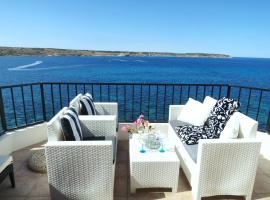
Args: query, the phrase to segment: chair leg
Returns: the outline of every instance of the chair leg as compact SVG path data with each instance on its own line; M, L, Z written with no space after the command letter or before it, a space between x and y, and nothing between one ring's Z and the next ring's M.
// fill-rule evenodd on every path
M192 195L192 199L195 200L201 200L201 197L198 192L193 192Z
M9 175L10 181L13 188L15 188L15 180L14 176L13 165L11 165Z

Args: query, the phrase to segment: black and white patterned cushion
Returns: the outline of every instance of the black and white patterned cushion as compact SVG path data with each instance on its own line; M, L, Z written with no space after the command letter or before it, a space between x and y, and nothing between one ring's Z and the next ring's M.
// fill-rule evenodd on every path
M177 126L175 127L175 131L180 138L182 142L184 142L189 145L193 144L197 144L198 140L201 139L207 139L207 134L206 136L205 131L204 126L203 126L186 125L182 126Z
M219 137L225 126L231 115L239 108L240 104L239 102L232 99L226 98L225 97L221 99L217 101L217 102L211 111L210 115L203 126L189 126L191 125L179 126L175 127L175 130L178 136L180 137L181 141L186 143L187 144L197 144L199 139L212 139L219 138Z
M80 114L83 115L96 115L96 111L93 101L92 96L88 96L91 94L87 95L84 95L80 100Z
M61 117L60 122L61 120L61 127L66 141L78 141L82 140L82 131L79 120L78 115L74 108L68 108L65 112Z
M204 126L207 131L208 132L213 129L214 129L212 132L208 133L208 137L211 138L219 138L220 135L226 125L227 122L235 111L237 111L240 106L240 104L238 101L224 97L224 98L221 99L217 101L216 105L215 105L210 113L210 115L206 121L204 125Z

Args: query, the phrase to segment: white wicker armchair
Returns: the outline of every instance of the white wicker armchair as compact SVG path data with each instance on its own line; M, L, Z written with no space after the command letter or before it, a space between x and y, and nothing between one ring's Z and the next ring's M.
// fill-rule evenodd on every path
M180 164L192 188L193 199L199 200L202 197L221 195L230 195L245 196L246 199L251 199L256 172L261 143L255 139L256 135L258 123L250 118L238 112L237 114L240 125L239 134L239 139L214 139L200 140L197 151L197 160L193 160L184 145L176 134L173 125L170 125L169 136L175 143L180 160ZM176 120L183 107L182 105L171 105L169 111L169 122L171 123Z
M63 108L57 115L48 122L48 142L45 146L46 163L51 196L52 199L81 199L86 200L95 199L99 200L108 199L113 199L114 182L116 157L117 137L115 143L111 140L95 141L62 141L63 138L60 125L60 117L67 108ZM99 116L100 119L90 119L94 116L78 116L84 133L86 135L88 131L97 136L104 136L108 137L116 136L116 131L115 116Z
M97 112L98 116L111 115L117 116L116 117L116 125L118 122L118 104L115 102L94 102L95 108ZM79 102L80 98L84 95L81 94L78 94L70 103L69 105L75 108L78 113L80 114L80 106Z

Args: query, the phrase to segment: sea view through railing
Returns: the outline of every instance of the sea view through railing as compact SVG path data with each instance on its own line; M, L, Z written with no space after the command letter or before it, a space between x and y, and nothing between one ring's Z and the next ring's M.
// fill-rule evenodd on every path
M169 105L173 105L185 104L189 97L203 102L204 96L211 96L217 99L225 96L237 99L241 102L240 111L254 119L259 121L259 130L265 131L269 131L269 120L270 90L261 88L228 85L224 84L174 84L144 83L79 83L51 82L46 82L42 83L34 83L0 86L0 106L1 120L0 131L2 135L7 131L25 127L44 122L50 119L63 107L68 106L69 102L78 94L88 92L92 94L95 102L118 102L119 122L132 122L141 112L151 122L168 122L168 117Z

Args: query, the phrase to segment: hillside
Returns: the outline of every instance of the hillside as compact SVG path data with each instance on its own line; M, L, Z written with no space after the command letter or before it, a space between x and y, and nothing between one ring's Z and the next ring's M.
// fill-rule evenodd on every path
M62 49L48 48L32 48L10 47L0 47L0 56L34 56L38 55L43 56L148 56L181 57L201 57L222 58L228 58L231 56L224 54L218 54L198 53L178 53L156 52L140 52L118 51L105 51L83 50Z

